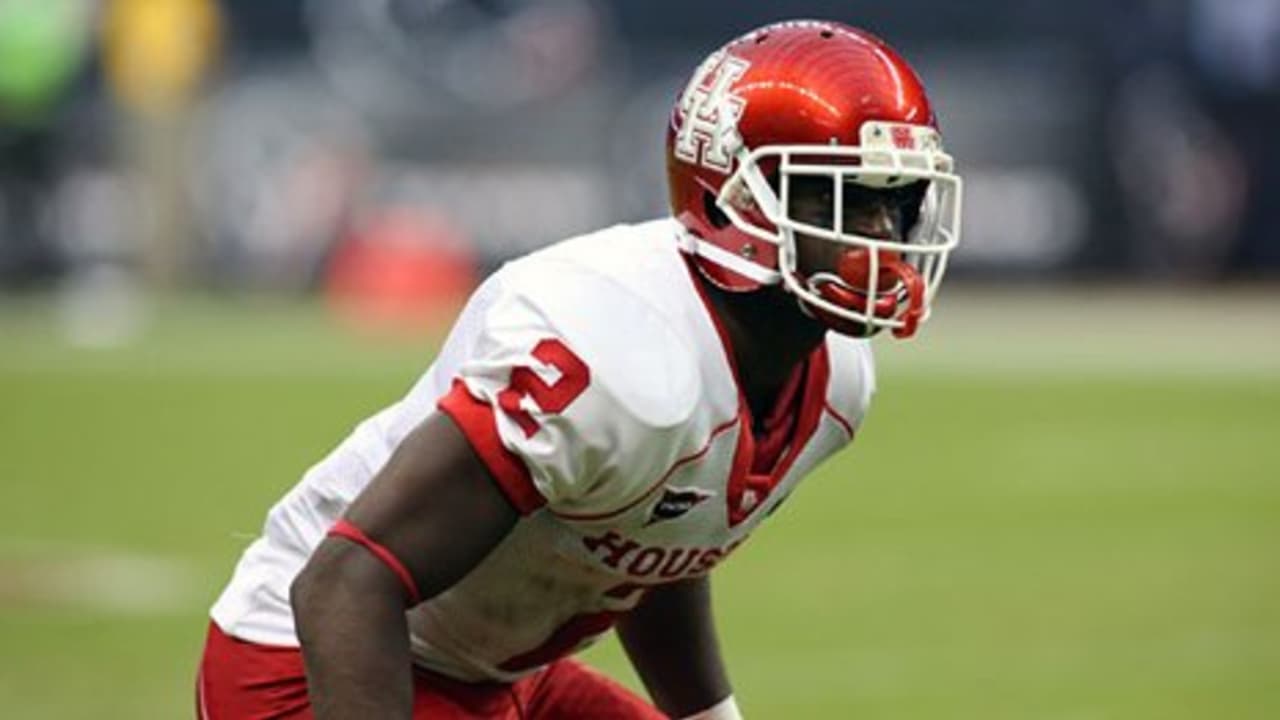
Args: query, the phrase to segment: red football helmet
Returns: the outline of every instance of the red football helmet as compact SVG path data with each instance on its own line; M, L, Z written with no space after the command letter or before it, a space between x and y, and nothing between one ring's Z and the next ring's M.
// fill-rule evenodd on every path
M961 180L953 171L953 159L943 151L936 120L920 80L905 60L879 39L863 31L835 22L789 21L758 28L718 49L699 66L672 110L667 139L667 169L672 212L683 227L681 243L707 278L726 290L749 291L779 282L797 298L802 309L843 333L866 336L887 327L900 337L910 336L925 318L960 232ZM912 198L898 237L873 237L848 231L843 222L846 198L868 190ZM831 216L825 225L793 216L790 199L795 179L830 181ZM805 274L797 265L797 235L845 245L836 268Z

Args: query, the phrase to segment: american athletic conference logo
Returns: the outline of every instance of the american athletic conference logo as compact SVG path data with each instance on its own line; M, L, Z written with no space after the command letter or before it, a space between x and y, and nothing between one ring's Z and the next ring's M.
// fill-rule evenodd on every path
M676 519L684 515L697 506L714 495L715 493L697 488L682 488L670 487L665 490L663 495L658 502L654 505L644 526L647 527L656 523Z
M675 154L679 159L692 164L698 164L725 174L730 173L733 156L743 142L736 126L747 102L731 92L731 87L746 73L750 63L721 50L708 57L698 69L682 94L678 107L680 121L675 144Z

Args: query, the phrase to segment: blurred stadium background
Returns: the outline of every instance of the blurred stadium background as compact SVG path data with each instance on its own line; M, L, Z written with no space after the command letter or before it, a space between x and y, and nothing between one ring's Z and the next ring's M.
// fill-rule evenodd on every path
M722 633L743 705L750 718L1280 718L1280 172L1280 0L849 2L506 0L0 0L0 508L0 716L20 718L165 718L189 716L205 612L271 502L360 418L399 396L428 362L444 326L471 285L505 259L572 233L664 212L661 137L670 102L696 61L730 35L769 20L811 15L850 21L883 35L914 60L932 91L967 183L966 236L934 322L918 342L880 345L881 395L856 449L830 463L718 577ZM606 642L590 659L630 679L615 645Z

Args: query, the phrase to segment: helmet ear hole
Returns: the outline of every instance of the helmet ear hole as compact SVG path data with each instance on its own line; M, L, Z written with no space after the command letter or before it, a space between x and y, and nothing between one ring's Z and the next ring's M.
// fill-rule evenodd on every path
M731 224L729 217L718 207L715 196L709 192L704 192L703 197L704 211L708 220L715 229L719 230L723 229Z

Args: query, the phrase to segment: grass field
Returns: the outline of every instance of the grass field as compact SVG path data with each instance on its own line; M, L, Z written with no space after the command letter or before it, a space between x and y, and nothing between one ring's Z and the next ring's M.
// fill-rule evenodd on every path
M716 577L722 638L744 710L749 718L1152 718L1280 718L1280 293L1246 292L1212 298L1089 291L1030 295L956 292L924 339L883 352L877 405L854 449L824 466ZM168 300L137 342L119 348L75 349L62 341L54 303L0 298L0 718L189 718L194 670L209 605L269 504L360 418L397 397L430 360L432 342L370 343L329 325L318 306L259 301ZM615 645L608 642L590 652L590 660L631 680Z

